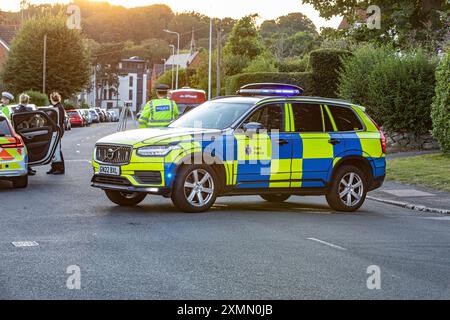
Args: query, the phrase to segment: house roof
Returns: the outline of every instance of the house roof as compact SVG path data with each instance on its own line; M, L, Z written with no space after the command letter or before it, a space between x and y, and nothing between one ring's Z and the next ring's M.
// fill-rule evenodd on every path
M10 25L0 24L0 45L4 46L8 51L10 46L10 45L13 39L17 33L19 28L15 25Z
M169 66L175 65L176 66L177 65L181 67L187 67L195 58L198 54L198 52L193 52L195 53L187 53L176 55L171 55L167 60L165 64Z

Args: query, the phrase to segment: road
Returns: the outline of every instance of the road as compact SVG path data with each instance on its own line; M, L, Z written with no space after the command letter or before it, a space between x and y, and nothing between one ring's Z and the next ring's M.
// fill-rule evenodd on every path
M89 187L92 171L89 162L95 140L115 131L115 124L104 124L82 129L74 129L66 134L63 141L67 170L66 176L46 176L47 167L38 168L38 175L31 178L29 188L21 191L11 189L8 183L0 183L0 299L450 299L450 217L424 214L370 201L356 214L333 213L322 197L297 197L282 205L270 205L256 197L221 198L211 212L203 214L186 214L178 212L167 199L149 196L141 206L134 208L119 208L108 201L102 191ZM79 266L81 273L81 290L69 290L66 285L68 277L67 267ZM381 290L369 290L367 284L369 266L379 266ZM32 247L15 247L11 242L34 241L39 245Z

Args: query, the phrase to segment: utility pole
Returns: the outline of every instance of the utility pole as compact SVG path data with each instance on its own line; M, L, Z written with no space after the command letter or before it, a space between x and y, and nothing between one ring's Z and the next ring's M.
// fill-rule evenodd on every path
M174 70L175 54L175 47L174 45L170 45L168 46L172 48L172 55L171 72L171 89L173 90L175 89L174 84Z
M212 15L210 18L210 22L209 49L209 62L208 81L208 100L211 100L212 96L212 52L212 44L213 28Z
M221 50L222 30L222 20L219 20L217 38L217 67L216 92L216 96L220 96L221 94Z
M46 76L47 62L46 64L47 56L47 34L45 34L44 37L44 42L43 59L43 87L42 91L45 95L46 93Z

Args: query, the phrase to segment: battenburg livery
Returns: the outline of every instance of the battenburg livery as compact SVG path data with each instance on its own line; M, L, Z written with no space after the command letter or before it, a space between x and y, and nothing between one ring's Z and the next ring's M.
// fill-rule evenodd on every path
M118 133L99 140L95 147L93 165L95 174L92 180L93 186L104 190L111 201L122 206L131 206L140 203L149 193L170 197L179 209L186 212L202 212L208 210L219 196L242 195L259 195L268 202L282 202L294 195L325 195L332 209L343 211L355 211L361 207L368 192L381 186L385 178L386 160L386 145L384 135L376 124L365 112L364 108L345 101L301 96L303 90L297 86L274 84L252 84L240 89L237 96L219 98L205 103L170 124L167 128L138 130Z

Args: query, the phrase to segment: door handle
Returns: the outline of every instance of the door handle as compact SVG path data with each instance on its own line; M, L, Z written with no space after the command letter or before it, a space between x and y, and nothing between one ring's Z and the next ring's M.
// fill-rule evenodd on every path
M281 146L289 144L289 141L284 139L280 139L278 142L279 145Z
M340 144L341 142L340 140L336 139L332 138L334 139L330 139L329 142L329 143L333 145L333 146L336 145Z

